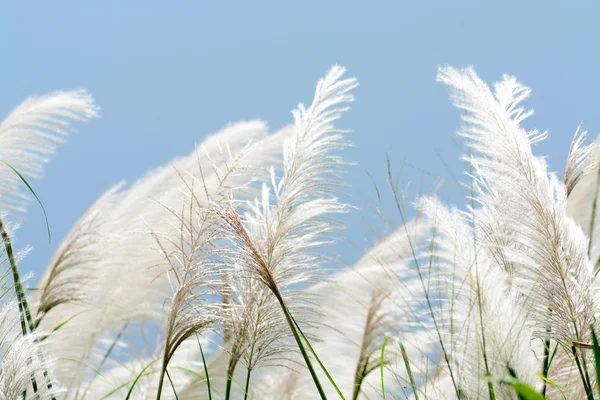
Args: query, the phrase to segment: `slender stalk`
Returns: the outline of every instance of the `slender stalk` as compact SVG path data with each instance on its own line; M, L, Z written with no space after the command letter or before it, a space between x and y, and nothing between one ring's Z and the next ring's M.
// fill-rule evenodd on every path
M389 339L389 337L384 340L381 351L380 362L380 370L381 384L382 394L383 400L387 399L386 398L385 384L384 377L384 356L385 348Z
M27 319L28 321L31 317L31 316L26 298L17 265L15 261L10 238L6 230L2 220L0 217L0 231L5 247L10 264L13 276L14 286L18 302L22 332L23 336L27 335L26 313L29 317Z
M198 336L196 333L196 336L200 350L204 368L206 377L207 384L208 396L209 400L212 400L211 387L208 370L205 358L201 344Z
M545 339L544 344L544 353L543 364L542 375L543 379L543 383L542 394L545 399L547 387L546 380L548 377L549 368L550 346L550 339Z
M247 400L249 391L249 385L251 373L252 370L250 369L248 369L247 374L245 388L244 400Z
M13 253L11 241L2 219L0 217L0 233L2 237L11 268L16 296L17 296L22 333L24 337L28 335L27 326L29 324L29 331L33 334L34 328L30 311L16 262ZM35 394L38 390L38 388L34 373L31 378L32 387ZM48 388L51 389L52 387L51 383L48 380ZM44 375L47 379L48 375L46 370L44 370ZM29 359L27 363L31 364L33 360ZM42 357L40 361L44 361Z
M581 377L582 381L586 394L587 399L590 400L594 400L592 391L588 381L587 381L584 373L582 369L581 363L575 346L571 347L574 356L575 358L576 364ZM585 359L581 361L585 362Z
M585 379L588 387L590 391L590 394L593 400L593 394L591 381L588 370L587 366L587 362L586 362L584 353L580 352L583 370L584 370Z
M483 317L483 310L481 285L478 258L475 254L475 267L478 308L479 319L481 331L482 345L482 350L486 375L490 375L490 371L488 361L488 357L486 349L486 338ZM473 244L476 250L477 248L477 243L475 213L475 199L474 186L472 177L470 186L471 192L470 202L471 204L471 216L473 228L472 231L473 235ZM495 400L495 395L492 382L488 380L488 391L490 400ZM470 163L470 173L473 177L472 165ZM469 146L469 156L471 156L471 150Z
M166 374L171 386L176 400L179 400L175 387L174 383L173 382L167 369L165 372L166 372Z
M416 250L409 235L407 228L407 221L401 206L402 202L399 200L397 187L393 187L392 180L391 164L389 154L386 153L387 168L388 174L388 183L392 192L399 213L404 227L405 233L409 239L408 241L412 257L415 263L416 269L423 291L427 306L428 311L432 319L445 362L456 394L458 398L461 398L461 392L455 378L446 347L442 338L441 330L438 324L433 307L429 292L425 286L424 277L416 254Z
M165 370L161 368L161 372L159 376L159 380L157 390L157 395L156 399L159 400L160 400L164 383Z
M345 398L341 392L339 388L333 379L324 365L321 361L308 340L306 336L302 331L302 330L291 314L290 315L298 333L304 340L304 342L312 354L319 365L321 369L325 374L331 384L336 391L339 396L340 396L341 400L345 400Z
M169 357L170 349L169 342L167 339L166 346L164 352L161 369L160 371L158 384L157 391L157 395L156 400L160 400L162 393L162 389L164 384L164 380L167 369L168 364L170 360L170 355ZM169 338L171 337L173 331L173 327L172 322L169 326L166 337Z
M361 388L363 381L367 374L368 358L367 358L363 364L362 368L360 368L360 364L357 365L357 369L356 371L354 388L353 393L352 400L357 400L360 393Z
M398 344L400 348L402 357L404 361L406 370L408 375L415 400L419 400L417 387L414 378L410 364L410 361L404 346L400 340L398 340Z
M318 377L314 369L302 342L294 325L294 321L290 312L285 304L284 300L279 291L271 289L279 302L281 306L289 326L291 330L295 340L308 368L312 378L319 393L321 399L326 400L327 398L322 387Z
M593 400L593 395L589 376L587 368L587 364L585 360L583 352L581 352L581 363L579 359L579 354L577 353L576 346L572 344L571 348L585 389L586 389L586 393L589 400ZM573 303L571 298L568 299L569 310L571 313L572 321L576 338L578 342L582 340L576 323L575 316L575 310L576 308ZM568 293L565 281L563 278L562 282L565 293Z
M232 350L227 371L227 378L226 385L225 400L229 400L230 398L232 381L234 372L237 365L237 361L239 360L237 353L238 349L238 343L236 342L233 347Z
M129 323L127 322L118 333L114 339L110 346L104 355L102 360L96 369L100 371L110 356L115 347L125 330L126 330ZM83 393L82 397L85 398L91 386L91 381L86 387L85 391ZM76 393L76 398L78 397L79 387Z

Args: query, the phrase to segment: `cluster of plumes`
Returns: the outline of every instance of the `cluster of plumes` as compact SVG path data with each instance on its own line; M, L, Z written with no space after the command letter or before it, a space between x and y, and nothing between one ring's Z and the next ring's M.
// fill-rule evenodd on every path
M526 131L520 123L533 113L521 107L531 91L512 77L506 76L491 89L470 69L441 68L437 79L452 88L452 101L463 113L464 128L458 133L468 141L469 153L464 158L468 165L470 196L465 210L449 210L436 198L427 197L417 200L417 208L428 217L431 228L430 249L418 255L417 269L429 264L423 278L428 285L420 295L428 300L427 307L433 324L422 329L437 334L437 361L427 363L427 369L434 372L425 384L413 386L414 398L519 398L512 387L492 377L512 377L542 392L549 398L583 398L596 387L592 353L580 344L589 344L597 310L596 292L592 289L594 273L586 234L567 211L568 196L577 192L596 168L592 147L584 145L585 133L578 128L569 153L563 182L548 170L545 158L533 155L532 146L546 137L546 132ZM540 375L546 376L553 384L545 384ZM595 196L589 196L583 202L595 202Z
M0 300L2 304L0 308L0 399L6 400L13 399L22 399L27 390L31 393L32 378L36 381L38 399L50 399L63 391L62 387L49 377L47 373L52 364L48 359L40 358L40 341L45 339L43 334L29 332L20 308L15 298L14 289L9 282L10 276L4 259L0 266L3 272L0 278ZM23 335L23 328L27 333ZM6 255L3 250L2 256Z
M44 165L55 150L57 145L71 132L70 121L83 121L97 116L97 108L93 103L93 99L84 91L53 93L45 96L29 98L11 112L0 125L0 161L3 165L0 169L0 231L2 238L2 248L0 274L0 399L56 399L66 391L56 380L53 374L54 358L44 352L44 343L52 342L52 335L38 328L25 294L24 283L16 266L28 250L13 253L11 238L16 227L14 223L21 217L30 198L25 191L27 180L41 177ZM71 282L67 279L53 282L57 286L64 286L60 290L67 289ZM46 296L45 305L51 307L61 300Z
M345 69L335 66L318 84L313 102L308 109L301 105L294 112L293 132L283 146L283 174L280 179L273 168L270 173L271 187L264 184L259 198L247 204L231 201L215 207L215 212L222 218L222 229L234 246L224 254L224 258L231 267L231 273L228 278L233 297L228 311L233 327L232 347L250 371L263 364L276 362L290 348L285 341L292 335L287 320L281 307L288 308L302 327L311 323L315 307L311 299L303 295L303 287L314 282L316 276L323 273L319 267L324 260L318 250L332 242L331 236L339 227L331 215L347 211L347 207L336 198L343 162L334 152L348 146L343 137L346 131L336 129L332 123L348 110L344 105L353 99L349 93L356 85L355 79L341 79Z
M287 128L269 136L266 125L258 120L234 124L209 137L190 154L152 172L129 188L121 191L111 190L105 195L106 201L96 203L88 213L103 215L90 250L95 256L78 258L68 265L52 264L42 282L57 269L63 269L57 276L80 275L79 290L86 293L85 301L68 301L42 318L42 326L51 327L70 319L47 349L61 359L75 359L100 369L122 368L120 361L130 359L133 365L140 365L139 359L153 359L167 353L169 360L180 343L219 318L213 306L205 307L206 298L211 298L214 306L218 283L214 273L214 259L204 251L211 246L215 238L206 208L228 191L235 189L241 194L252 193L243 174L259 173L263 164L275 162L278 145L287 133ZM57 375L70 387L85 386L91 394L97 385L103 389L106 382L92 370L86 370L69 361L57 363ZM81 235L70 235L59 249L69 248L76 241L81 241ZM157 334L161 337L154 343L146 343L147 349L135 345ZM140 370L129 369L132 381ZM115 396L123 396L129 388L125 387L123 392L115 392ZM119 386L111 385L105 394ZM140 384L139 390L151 390ZM81 234L90 233L82 229Z
M586 134L578 128L569 152L563 181L548 171L544 158L533 155L532 146L547 134L523 129L520 122L533 113L520 107L530 90L506 75L492 90L470 70L440 69L438 80L450 86L454 103L462 111L465 125L459 134L467 140L470 196L465 210L449 209L433 196L416 200L417 218L401 227L367 253L356 265L328 274L323 266L330 261L323 252L343 227L334 216L349 210L339 199L345 164L337 152L348 146L343 132L332 125L347 109L356 80L343 78L345 70L335 66L318 84L312 105L294 110L294 123L271 135L263 121L239 122L205 139L192 153L150 173L128 188L122 182L106 191L83 215L58 248L33 297L30 319L25 318L22 299L10 284L3 282L3 305L0 311L0 398L132 398L198 399L210 397L277 399L317 398L315 374L326 396L353 398L518 398L512 387L498 378L511 377L544 393L549 398L581 398L597 386L589 345L597 309L594 281L600 250L596 210L599 187L596 149L585 144ZM84 92L69 92L26 101L0 125L1 159L20 171L25 178L37 178L56 141L68 132L67 120L83 120L96 116L96 107ZM21 212L24 196L16 189L20 179L9 167L0 171L0 211ZM300 354L298 333L306 336L325 368L320 368L315 357ZM317 372L309 373L307 358L312 360ZM553 384L544 384L539 375L545 375ZM39 391L32 392L32 377Z
M280 391L297 398L316 393L293 339L290 325L292 317L319 350L326 353L330 343L352 352L347 365L332 374L348 383L340 387L348 395L380 392L373 373L379 364L377 354L386 337L411 328L400 309L401 297L397 283L408 270L407 234L414 240L424 231L422 223L395 233L396 238L381 245L353 269L332 277L348 284L313 284L325 274L321 265L328 261L321 249L331 243L341 226L332 216L349 210L338 199L345 164L336 152L348 146L343 132L332 125L347 109L356 80L343 78L344 69L336 66L318 84L313 104L294 110L294 124L270 135L263 122L244 122L232 125L207 139L190 154L152 172L127 189L120 183L103 194L77 223L59 247L34 296L36 326L49 331L60 327L44 345L44 351L58 361L52 372L67 389L64 398L124 397L149 399L159 391L163 398L201 398L207 396L206 370L209 374L213 393L218 394L229 380L242 381L253 373L252 386L232 388L231 398L243 397L246 390L253 396L276 396ZM339 306L326 313L322 298L329 303L345 299L344 307L355 303L357 310L350 324ZM400 356L392 349L385 356L386 376L393 377L392 367ZM356 284L366 289L358 297L347 289ZM411 313L411 321L420 318Z
M401 337L416 376L422 368L422 349L434 344L434 338L414 328L420 328L423 322L419 304L411 303L412 307L406 307L406 303L417 297L420 284L411 270L412 259L411 245L422 240L427 231L427 225L420 218L396 230L372 249L352 267L334 273L323 282L311 286L308 292L322 307L319 314L313 322L314 327L308 328L306 333L316 338L314 348L343 395L347 398L381 398L382 394L380 369L382 364L381 353L384 342L389 338L393 339L387 346L383 360L386 392L390 397L410 393L404 389L410 384L401 380L406 370L396 341ZM307 371L291 368L286 372L272 368L260 380L257 398L272 399L303 399L314 385ZM333 398L340 397L329 384L326 388L327 396ZM320 371L319 376L326 381L325 373Z
M207 370L213 395L223 395L224 388L233 381L230 398L242 398L247 390L250 398L304 398L317 395L307 368L292 340L291 317L325 360L344 355L344 362L327 363L342 392L349 397L382 395L376 371L381 365L379 352L386 338L405 332L404 346L411 359L424 356L415 343L434 343L434 339L414 330L423 324L423 313L404 308L404 301L421 286L410 266L411 242L418 242L426 230L422 222L407 225L368 253L354 268L338 272L325 282L322 265L328 261L321 249L331 243L341 226L332 216L349 210L338 199L345 164L336 152L348 146L343 132L332 125L347 109L356 80L342 78L345 69L336 66L318 84L313 104L294 111L294 124L270 136L263 122L237 123L206 139L193 153L151 173L126 190L119 184L105 193L78 222L58 250L44 277L37 297L37 323L46 329L61 326L44 350L59 360L53 372L68 389L65 398L127 397L154 398L158 390L164 398L207 398ZM406 390L400 373L406 369L395 341L383 358L389 393ZM422 377L422 362L414 362L415 376ZM243 383L252 372L252 384L242 387ZM326 393L335 394L329 384L324 384ZM321 381L327 382L323 372L318 371ZM136 346L143 339L147 348Z

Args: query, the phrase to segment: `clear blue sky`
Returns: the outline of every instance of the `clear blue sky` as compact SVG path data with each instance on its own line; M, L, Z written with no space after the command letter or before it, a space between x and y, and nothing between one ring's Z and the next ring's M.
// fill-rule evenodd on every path
M88 88L102 108L102 118L78 127L80 132L61 147L47 168L44 181L32 182L47 208L55 241L48 245L41 213L34 203L18 234L18 245L34 245L22 268L39 276L69 228L104 189L124 178L131 183L147 170L191 151L195 143L232 120L263 118L275 129L292 120L290 112L299 102L310 103L316 81L335 63L346 66L360 81L353 110L339 125L352 129L355 148L347 152L347 158L357 163L348 176L350 203L362 209L350 215L348 237L335 251L351 262L360 255L350 241L364 247L375 239L363 226L373 218L367 206L374 203L375 193L367 170L379 186L385 183L385 153L388 149L397 173L405 162L442 177L461 176L462 164L456 160L461 152L453 140L460 123L458 113L449 105L447 89L434 81L439 64L472 65L488 83L509 72L534 89L528 105L537 111L527 126L551 130L549 140L539 146L539 153L548 154L551 168L561 172L572 135L580 120L593 136L600 130L600 23L600 8L591 2L525 1L514 2L414 1L375 2L329 1L226 2L212 1L51 1L43 2L4 1L0 7L0 115L5 115L25 97L58 89ZM434 178L405 165L400 176L402 187L410 182L409 195L431 190ZM393 215L388 193L385 208Z

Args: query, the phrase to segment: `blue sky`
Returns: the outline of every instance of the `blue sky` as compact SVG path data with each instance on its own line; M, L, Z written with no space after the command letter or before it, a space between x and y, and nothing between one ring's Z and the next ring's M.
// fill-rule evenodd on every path
M23 269L41 275L54 250L74 222L105 189L124 178L131 183L149 169L166 163L173 157L186 154L208 134L235 120L263 118L275 129L291 121L291 111L299 102L310 103L316 81L334 64L344 65L360 82L352 112L339 125L353 130L354 147L345 154L356 164L347 176L351 204L361 209L347 217L349 231L334 252L352 263L375 237L366 225L377 225L369 206L377 203L370 174L377 185L385 186L386 150L390 155L395 173L400 173L400 185L407 188L408 199L434 188L436 176L462 179L461 146L453 133L460 126L459 113L450 106L447 89L434 81L438 65L473 66L488 83L509 72L534 89L527 105L537 110L526 126L550 130L550 139L538 146L538 154L546 154L552 169L561 172L572 135L581 120L593 138L600 129L600 54L598 50L600 7L590 2L529 1L525 2L402 2L304 1L300 2L108 1L54 1L48 2L4 2L0 12L0 113L2 117L29 95L60 89L88 88L102 108L102 118L78 127L79 133L62 146L47 168L44 180L32 182L47 209L55 241L48 245L41 211L31 203L29 215L18 232L18 246L33 245L35 250L22 262ZM442 195L460 203L460 197L452 185L446 185ZM388 192L382 189L385 210L397 221Z

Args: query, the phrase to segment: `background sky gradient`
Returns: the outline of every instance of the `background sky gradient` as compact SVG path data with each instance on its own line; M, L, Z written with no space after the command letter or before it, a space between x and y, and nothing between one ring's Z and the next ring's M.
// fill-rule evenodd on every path
M33 245L34 249L22 264L24 272L32 271L39 277L70 227L105 189L124 178L130 184L150 169L164 164L176 156L188 154L205 136L230 122L259 118L266 120L274 130L292 121L291 111L299 102L310 103L317 80L334 64L342 64L360 81L352 111L337 125L354 130L351 139L355 147L346 153L347 159L356 163L347 176L349 202L358 208L346 218L350 229L332 252L351 263L377 238L367 227L385 230L369 208L377 203L373 182L380 187L384 208L393 224L399 222L388 191L384 189L386 170L385 153L389 152L394 173L400 173L400 186L407 189L407 203L419 193L431 193L439 176L449 181L440 191L444 200L462 201L453 179L463 179L462 145L453 134L460 125L459 114L450 104L447 89L434 81L438 65L474 66L481 77L490 83L508 72L534 89L528 104L537 113L525 123L528 128L550 129L550 138L538 146L538 154L546 154L552 169L562 174L570 140L581 120L593 139L600 130L600 23L600 7L591 1L556 2L552 1L445 2L279 1L218 2L214 1L52 1L44 2L4 1L0 6L0 119L28 96L60 89L88 88L101 108L101 119L77 125L79 133L67 140L47 167L44 180L31 182L48 210L54 241L48 245L42 213L34 203L17 234L17 246Z

